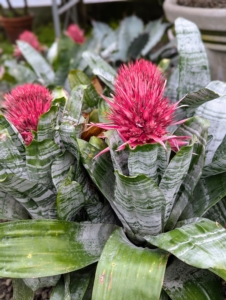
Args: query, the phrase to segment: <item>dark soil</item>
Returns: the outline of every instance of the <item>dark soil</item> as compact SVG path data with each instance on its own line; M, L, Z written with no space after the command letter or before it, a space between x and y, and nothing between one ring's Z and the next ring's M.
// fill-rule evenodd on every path
M177 4L184 6L196 7L207 8L226 8L226 0L177 0Z

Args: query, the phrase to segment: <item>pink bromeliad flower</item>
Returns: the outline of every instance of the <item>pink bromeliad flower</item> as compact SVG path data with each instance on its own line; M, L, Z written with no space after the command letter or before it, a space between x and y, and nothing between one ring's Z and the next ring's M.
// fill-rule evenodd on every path
M41 115L49 110L50 106L51 106L52 96L48 90L44 87L37 84L25 84L15 88L8 94L4 96L5 100L4 107L6 109L5 116L17 129L20 133L23 138L26 145L30 144L33 138L32 131L37 131L38 122Z
M27 30L25 31L19 35L18 40L26 42L32 46L33 48L39 52L40 52L44 49L43 48L40 44L36 35L33 33ZM21 58L22 54L18 46L15 46L14 51L14 56L19 58L20 56Z
M170 126L183 123L185 120L174 122L174 114L178 106L179 102L171 104L168 99L164 97L164 91L166 82L158 68L149 61L142 59L128 65L124 65L120 68L115 81L115 91L113 99L103 97L108 103L110 107L110 112L107 117L110 122L105 124L99 123L94 125L106 130L113 129L117 130L124 143L116 150L123 150L127 144L133 149L138 145L147 144L159 143L166 149L165 142L168 141L174 151L178 150L180 146L188 145L189 136L180 136L170 135L167 129ZM107 147L97 156L109 150Z
M83 44L85 42L84 31L80 29L78 25L74 24L70 24L65 32L66 35L72 39L75 43L79 44Z

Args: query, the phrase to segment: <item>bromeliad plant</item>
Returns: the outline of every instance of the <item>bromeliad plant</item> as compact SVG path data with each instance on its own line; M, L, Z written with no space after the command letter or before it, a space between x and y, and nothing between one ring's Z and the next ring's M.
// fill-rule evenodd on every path
M164 95L164 80L154 65L144 60L122 67L115 79L113 69L99 57L91 53L84 53L84 59L112 91L112 97L106 89L104 100L95 90L87 76L77 69L69 74L71 92L69 100L61 89L54 89L50 108L46 106L36 125L29 128L29 145L25 145L21 127L10 120L10 103L6 106L7 114L0 116L1 175L0 182L1 217L10 220L23 220L0 224L0 276L13 277L14 290L18 299L26 300L33 298L33 291L42 286L56 285L50 299L117 299L181 299L223 299L219 277L226 279L225 249L226 245L224 224L226 215L222 208L224 204L226 167L225 160L225 150L226 120L223 109L226 92L226 84L219 82L211 82L206 55L197 27L189 21L178 19L175 25L178 40L179 66L168 84L167 93L173 95L169 101ZM6 98L18 96L19 89ZM49 93L45 90L44 94L49 100ZM203 217L210 211L209 218ZM172 93L174 86L177 93Z

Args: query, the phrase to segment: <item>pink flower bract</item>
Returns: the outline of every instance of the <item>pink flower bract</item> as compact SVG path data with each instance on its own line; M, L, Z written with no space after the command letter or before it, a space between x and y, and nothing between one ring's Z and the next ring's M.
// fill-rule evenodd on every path
M5 100L4 107L6 109L5 116L17 129L20 133L24 140L27 146L30 144L33 138L31 130L37 131L38 122L41 115L49 110L50 106L51 106L52 96L48 90L44 87L37 84L23 84L25 85L18 86L11 91L12 92L4 96Z
M68 26L67 31L65 31L65 34L71 38L75 43L82 44L85 42L84 31L80 29L78 25L74 24L72 24Z
M40 44L36 35L33 33L27 30L20 34L18 40L26 42L32 46L35 49L39 52L41 52L43 49ZM14 56L19 57L23 56L18 46L15 46L14 52Z
M111 111L107 117L110 122L105 124L100 123L96 125L106 130L111 129L117 130L124 143L117 149L122 151L127 143L132 148L136 147L137 145L159 143L165 148L165 141L169 141L172 150L178 150L180 146L188 144L187 140L191 137L186 137L170 135L167 129L168 126L183 123L185 120L175 123L173 118L179 102L172 104L168 99L164 97L165 81L159 69L149 61L142 59L128 65L123 65L119 70L115 82L115 92L112 100L107 98L104 99L109 103Z

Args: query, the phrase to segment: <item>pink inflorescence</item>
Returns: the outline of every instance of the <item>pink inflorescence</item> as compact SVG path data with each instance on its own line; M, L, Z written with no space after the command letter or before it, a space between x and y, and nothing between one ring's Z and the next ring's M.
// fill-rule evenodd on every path
M170 143L172 150L178 150L180 146L187 145L189 137L170 135L167 128L172 125L183 123L185 120L178 122L174 122L174 114L177 108L179 102L171 104L168 99L164 97L165 81L161 73L157 67L149 61L142 59L131 64L121 66L115 81L115 92L113 98L113 102L111 99L105 98L109 105L111 113L107 116L110 122L105 124L94 124L104 129L113 129L117 130L124 143L117 150L123 150L127 144L132 148L136 147L137 145L159 143L164 147L167 140Z
M38 122L41 115L49 110L50 106L51 106L52 96L48 90L44 87L37 84L25 84L15 88L8 94L4 95L5 101L4 106L6 110L5 116L17 129L20 133L23 138L26 145L30 144L33 138L32 131L37 131Z
M65 32L65 34L71 38L75 43L79 44L83 44L85 42L84 31L80 29L78 25L74 24L70 24Z
M25 31L19 35L18 40L26 42L32 46L33 48L39 52L41 52L43 49L38 40L37 36L33 33L27 30ZM14 52L14 56L16 57L20 57L23 55L18 47L19 46L15 46Z

